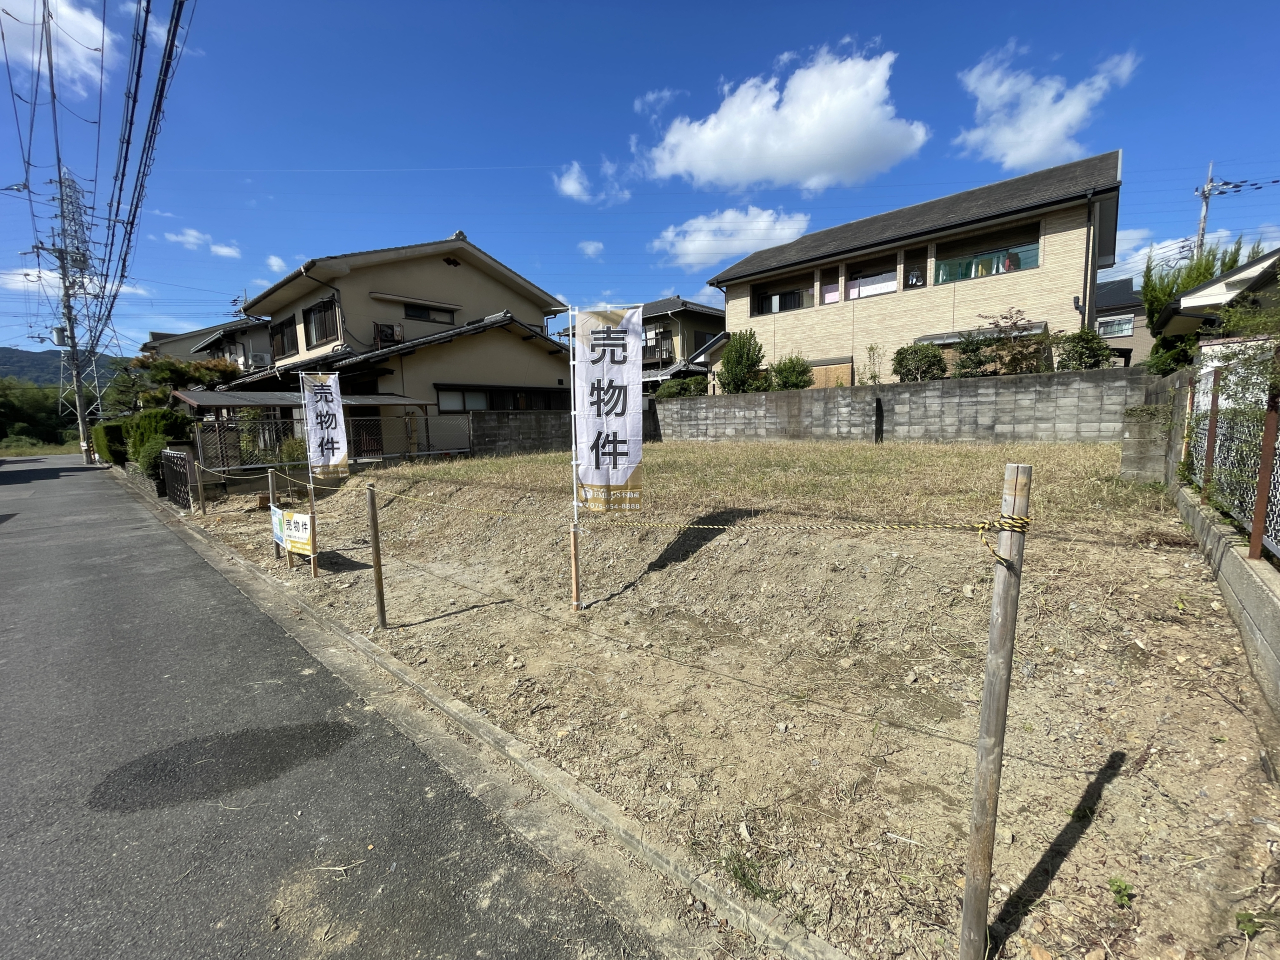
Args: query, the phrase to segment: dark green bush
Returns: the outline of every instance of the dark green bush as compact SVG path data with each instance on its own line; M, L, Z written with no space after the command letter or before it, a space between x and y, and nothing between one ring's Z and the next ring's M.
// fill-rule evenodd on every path
M1095 330L1083 329L1075 333L1064 336L1060 339L1057 368L1061 370L1080 370L1105 368L1111 366L1112 358L1106 342Z
M771 390L797 390L806 389L812 386L814 382L812 367L807 360L797 354L792 354L781 359L771 366L770 371L772 379Z
M659 399L668 399L691 396L702 396L707 394L707 377L700 376L689 378L668 380L661 385L655 395Z
M919 382L945 378L947 374L947 365L942 350L936 343L916 343L899 348L894 354L892 362L892 372L902 382Z
M186 415L164 408L157 408L144 411L121 421L128 450L129 458L141 463L140 457L143 448L155 438L159 438L166 442L178 440L185 440L189 438L192 419Z
M123 427L120 423L108 422L102 422L93 426L91 432L94 450L102 460L123 467L127 459L127 447Z
M139 467L150 480L158 483L162 477L162 454L169 441L163 436L155 435L146 440L139 449L136 458Z

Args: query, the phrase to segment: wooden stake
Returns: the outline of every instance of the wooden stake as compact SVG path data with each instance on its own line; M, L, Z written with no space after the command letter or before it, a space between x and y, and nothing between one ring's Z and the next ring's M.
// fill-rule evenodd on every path
M1212 478L1216 445L1216 438L1219 403L1219 393L1221 374L1221 367L1213 370L1211 401L1207 430L1205 461L1202 477L1202 492L1201 499L1202 503L1207 502Z
M190 461L194 469L199 506L202 516L207 515L205 497L202 478L203 468L198 459L199 458Z
M375 488L373 482L366 485L372 557L378 624L385 630L388 626L386 615L382 568L381 562L380 541Z
M985 960L988 946L988 910L1011 673L1025 534L1003 530L998 537L997 552L1006 560L996 567L975 769L970 845L966 865L966 879L959 956L960 960ZM1029 465L1007 464L1001 510L1003 515L1028 516L1032 469Z
M575 522L571 527L570 543L571 553L571 566L572 592L571 609L577 611L581 609L580 596L579 562L578 557L578 541L579 527Z
M276 488L276 471L271 467L268 472L269 498L270 505L273 509L278 507ZM274 541L274 524L273 527L273 542L275 558L279 559L281 555L281 548L279 543Z
M310 508L311 571L312 578L316 579L319 575L318 562L318 539L316 525L315 494L313 483L308 485Z

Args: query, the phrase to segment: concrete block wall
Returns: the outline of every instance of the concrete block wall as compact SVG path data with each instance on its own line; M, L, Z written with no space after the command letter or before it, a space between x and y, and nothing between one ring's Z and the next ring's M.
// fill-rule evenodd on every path
M476 456L498 456L525 453L570 450L572 442L571 414L567 411L477 411L471 413L471 455Z
M855 386L757 394L724 395L657 401L661 438L674 440L795 439L841 439L869 441L875 439L877 400L881 414L884 439L953 442L1025 440L1065 442L1084 441L1120 442L1123 437L1126 408L1142 404L1153 377L1130 367L1103 370Z

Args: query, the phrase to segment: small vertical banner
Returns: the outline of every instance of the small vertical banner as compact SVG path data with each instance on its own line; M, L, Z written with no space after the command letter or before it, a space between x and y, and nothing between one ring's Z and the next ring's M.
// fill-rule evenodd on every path
M642 374L644 336L641 307L622 312L580 312L576 325L574 399L578 470L582 507L595 512L638 511L641 507L643 415Z
M347 445L338 374L310 374L302 373L301 381L307 433L309 445L309 459L312 476L323 479L345 478L349 475Z

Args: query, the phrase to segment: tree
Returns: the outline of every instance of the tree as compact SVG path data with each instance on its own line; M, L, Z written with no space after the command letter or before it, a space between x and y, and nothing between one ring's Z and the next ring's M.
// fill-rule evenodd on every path
M1224 250L1215 244L1207 246L1199 256L1193 256L1184 263L1160 264L1154 260L1154 250L1149 251L1142 282L1142 293L1148 328L1154 332L1153 325L1165 308L1187 291L1210 281L1244 262L1248 262L1262 255L1261 243L1256 241L1242 260L1243 239L1241 235L1231 246ZM1148 371L1158 376L1164 376L1192 363L1199 333L1185 336L1157 336L1145 365Z
M769 372L762 369L764 352L756 337L753 329L732 333L722 354L717 379L723 392L731 394L762 391L769 388Z
M1059 349L1056 367L1061 370L1081 370L1105 368L1111 366L1111 355L1105 339L1093 330L1083 329L1075 333L1061 337L1058 342Z
M172 390L185 388L194 385L210 390L228 384L245 375L237 364L225 359L186 361L171 357L138 356L128 360L113 360L112 369L116 372L104 393L105 406L115 415L126 414L149 408L169 406Z
M61 413L57 386L41 386L13 377L2 377L0 381L0 441L10 437L21 438L24 443L40 442L54 444L63 443L63 431L74 424L74 415Z
M895 353L892 360L892 372L902 382L919 382L945 378L947 374L947 364L941 348L934 343L916 343L899 348Z
M666 381L657 389L655 396L659 399L669 399L683 397L706 395L707 391L708 381L705 375L681 379L673 378Z
M812 367L804 358L796 354L792 354L781 359L770 367L772 383L770 389L779 391L808 389L814 382Z

